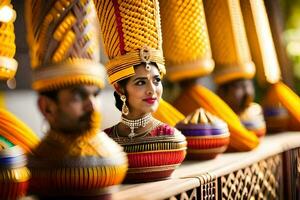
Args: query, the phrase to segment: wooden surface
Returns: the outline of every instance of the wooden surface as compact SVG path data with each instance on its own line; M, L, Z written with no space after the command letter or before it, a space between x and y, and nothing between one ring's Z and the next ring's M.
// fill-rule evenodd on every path
M176 178L193 177L198 176L204 173L209 173L219 177L220 176L227 174L231 172L245 167L251 164L259 161L276 154L295 148L300 147L300 132L288 132L274 135L268 135L261 140L261 144L255 149L249 152L245 152L235 153L237 152L220 154L219 156L212 160L204 161L185 161L172 175L172 177Z
M244 168L274 155L293 149L300 147L300 132L287 132L279 134L266 136L258 147L252 151L248 152L234 153L225 153L212 160L204 161L185 161L180 167L176 169L171 178L167 180L154 182L135 184L122 184L112 196L112 200L130 200L134 199L144 200L167 199L173 200L176 199L189 199L188 195L185 191L193 191L194 188L201 188L196 192L201 193L202 187L206 183L211 181L215 182L218 177L223 176ZM28 197L21 200L36 200L34 197ZM218 197L216 196L208 199L218 199ZM180 198L174 198L177 194Z
M144 200L163 199L168 198L174 195L194 188L199 186L200 184L199 180L196 178L192 178L180 179L174 178L176 179L171 179L163 181L160 181L148 183L137 184L132 187L131 187L127 185L123 185L120 187L120 191L114 194L113 195L113 199L124 200L128 200L135 199Z
M112 195L114 200L120 200L139 199L143 200L164 199L196 187L200 185L201 180L208 174L217 177L224 175L245 167L274 155L281 153L288 150L300 147L300 132L287 132L268 136L267 136L261 140L261 144L255 149L249 152L234 153L236 152L222 154L213 160L203 161L186 161L177 169L175 171L170 180L130 185L131 184L121 185L118 192Z

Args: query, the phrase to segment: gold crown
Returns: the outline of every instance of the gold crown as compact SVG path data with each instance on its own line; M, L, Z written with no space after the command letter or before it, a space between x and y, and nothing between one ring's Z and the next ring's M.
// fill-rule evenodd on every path
M28 35L28 41L30 49L32 67L33 69L33 88L38 91L57 89L65 86L77 84L95 84L102 88L104 85L104 78L105 74L104 67L99 63L100 51L99 41L100 37L98 33L99 27L95 10L94 4L92 0L51 0L47 1L39 0L29 0L25 2L26 19Z
M16 50L15 41L14 26L13 22L14 22L16 17L16 13L13 9L12 4L11 6L10 0L1 0L0 5L0 79L6 80L11 79L14 77L17 70L18 63L17 62L13 57L14 57Z
M98 13L105 49L109 59L109 61L106 65L107 72L109 77L109 82L113 84L121 80L134 75L135 74L134 65L138 65L142 63L148 63L152 62L156 63L162 75L165 73L164 60L162 50L162 45L160 21L158 0L134 0L136 1L122 0L118 1L112 0L103 0L101 1L95 1L95 3Z
M250 79L254 77L255 73L255 67L253 62L252 62L243 21L239 0L226 1L214 0L207 1L204 1L204 7L206 15L207 24L211 45L213 58L216 64L214 72L214 79L217 84L222 84L237 79L243 78Z
M272 83L276 83L280 81L281 77L281 73L273 40L266 10L265 6L263 1L257 1L241 0L241 6L244 18L249 44L253 59L257 68L257 74L258 80L260 84Z
M162 24L163 44L164 55L166 60L166 65L168 69L167 77L172 81L176 81L189 78L204 76L212 72L214 66L214 62L212 59L211 50L206 25L204 10L202 1L192 0L185 1L169 0L161 0L160 3Z

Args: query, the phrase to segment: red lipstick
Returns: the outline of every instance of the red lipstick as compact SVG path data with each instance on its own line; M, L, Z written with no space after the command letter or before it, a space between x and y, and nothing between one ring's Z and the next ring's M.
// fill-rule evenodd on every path
M142 100L146 102L149 104L154 104L157 99L158 98L147 98L145 99Z

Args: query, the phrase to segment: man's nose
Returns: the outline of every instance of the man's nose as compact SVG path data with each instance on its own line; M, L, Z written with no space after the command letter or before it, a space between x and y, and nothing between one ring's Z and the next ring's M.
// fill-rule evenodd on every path
M253 101L255 93L254 95L254 87L252 82L250 81L249 80L245 86L244 90L245 92L245 96L247 96L247 98L251 101Z
M91 95L91 96L88 97L85 104L85 110L89 112L97 110L97 98Z

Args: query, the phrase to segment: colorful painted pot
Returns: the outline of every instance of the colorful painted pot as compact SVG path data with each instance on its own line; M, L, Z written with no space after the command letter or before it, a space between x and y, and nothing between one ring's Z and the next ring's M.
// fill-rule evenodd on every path
M15 146L11 144L8 140L4 146L4 138L0 136L1 137L0 141L2 149L0 149L0 199L18 199L26 195L28 187L30 176L30 171L26 168L27 160L23 150L19 146Z
M218 118L206 111L202 108L196 110L196 111L189 115L182 121L177 124L176 127L178 129L186 136L188 144L187 158L192 159L211 159L215 157L219 154L222 153L226 150L229 143L229 137L230 135L228 129L227 124Z
M288 112L282 105L278 104L277 105L273 105L265 106L264 109L264 115L266 122L267 129L269 133L274 133L278 132L287 131L289 128L289 123L290 117Z
M243 124L249 131L253 131L257 136L258 137L263 137L266 133L266 123L264 119L264 116L263 111L260 105L256 103L251 103L247 109L241 114L239 116L240 119Z
M69 136L52 132L45 138L35 151L34 156L30 157L29 163L29 167L32 174L32 178L30 186L30 191L40 197L67 198L82 198L87 199L95 197L109 197L114 190L114 186L120 184L124 179L127 169L127 158L121 147L111 139L103 132L98 133L94 135L73 139Z
M128 157L129 167L125 180L127 182L144 182L160 180L169 178L174 170L179 166L184 159L186 155L186 145L187 145L185 137L176 129L165 124L160 123L158 126L151 131L146 136L142 137L131 138L123 137L118 137L114 135L113 131L108 131L108 134L118 143L123 146L124 150L127 154ZM114 128L108 129L108 130L112 130Z

